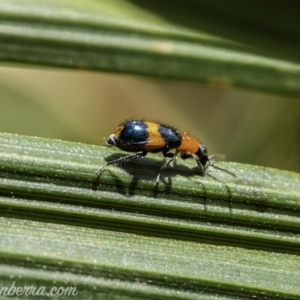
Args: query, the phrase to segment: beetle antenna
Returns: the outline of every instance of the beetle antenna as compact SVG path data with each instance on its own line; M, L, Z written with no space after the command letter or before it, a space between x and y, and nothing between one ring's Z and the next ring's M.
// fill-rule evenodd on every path
M214 155L210 155L209 158L208 156L209 160L216 160L214 159L221 160L225 160L225 158L226 158L224 154L212 154Z
M223 168L217 166L212 163L211 160L213 157L217 157L216 156L212 156L208 159L209 165L210 166L216 169L220 170L229 174L233 176L233 177L237 177L238 176L233 173Z

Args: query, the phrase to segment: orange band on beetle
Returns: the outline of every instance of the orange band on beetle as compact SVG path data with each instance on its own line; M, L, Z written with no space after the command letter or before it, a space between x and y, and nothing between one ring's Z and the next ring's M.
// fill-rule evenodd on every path
M181 143L181 145L176 150L182 154L186 154L187 152L194 153L194 154L199 150L199 146L200 142L195 138L193 136L189 135L186 133L180 133L182 138Z
M159 131L159 128L160 124L154 122L148 121L143 122L147 125L148 139L147 143L144 147L146 151L150 151L165 146L166 142L163 138Z

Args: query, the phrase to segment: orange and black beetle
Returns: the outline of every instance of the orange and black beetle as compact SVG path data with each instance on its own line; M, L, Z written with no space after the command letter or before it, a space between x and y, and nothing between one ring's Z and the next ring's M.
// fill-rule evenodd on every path
M212 164L210 158L208 157L206 147L202 144L194 137L184 132L178 132L175 128L155 122L142 120L130 120L120 124L110 136L107 142L107 146L115 146L127 152L134 152L136 153L109 162L95 173L99 176L102 171L109 165L113 164L117 164L133 157L146 156L148 152L155 153L162 152L163 156L172 158L161 167L156 179L156 185L159 181L161 172L164 168L168 167L170 163L176 159L178 154L183 159L191 158L195 159L200 170L200 174L204 177L207 166L209 165L235 176L234 174L226 170ZM175 153L169 151L175 149Z

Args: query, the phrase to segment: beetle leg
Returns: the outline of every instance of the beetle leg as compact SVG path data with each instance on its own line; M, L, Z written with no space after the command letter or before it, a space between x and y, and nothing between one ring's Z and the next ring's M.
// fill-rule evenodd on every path
M194 154L192 154L192 155L196 162L200 170L201 177L202 176L204 176L206 171L205 165L204 167L200 161L198 156Z
M201 177L202 176L206 175L205 174L206 169L205 168L201 163L198 156L194 154L185 154L181 155L182 160L183 159L194 158L200 170Z
M158 174L156 178L156 183L154 184L158 185L160 177L162 170L166 168L175 160L176 160L178 152L172 153L163 152L163 155L166 157L170 157L172 158L168 160L160 169Z

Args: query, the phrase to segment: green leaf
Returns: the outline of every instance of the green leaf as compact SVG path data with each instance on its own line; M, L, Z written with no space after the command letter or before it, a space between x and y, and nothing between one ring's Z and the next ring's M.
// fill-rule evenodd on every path
M80 299L274 299L300 299L299 277L300 269L299 247L300 175L295 173L234 163L215 163L238 175L234 177L224 172L209 167L208 176L201 177L193 162L181 161L164 172L159 186L154 185L157 172L162 163L158 155L149 155L142 161L135 159L121 166L109 166L98 179L94 172L108 161L125 154L108 148L5 134L0 134L0 258L1 297L17 297L15 287L33 286L37 291L27 294L30 299L46 299L39 292L50 292L54 287L63 292L77 293ZM220 87L239 87L296 96L300 95L299 36L299 22L297 2L272 1L272 7L265 1L226 1L226 7L222 1L136 1L112 0L108 1L48 0L2 0L0 6L0 61L35 65L120 72L173 79L190 80ZM59 299L70 299L70 295L64 294Z
M236 177L212 168L208 169L209 176L201 177L193 162L178 160L177 165L166 170L159 185L155 186L155 177L162 162L158 155L150 155L142 160L134 159L121 166L109 166L98 179L94 172L108 161L125 154L114 149L59 141L5 134L0 134L0 158L1 162L0 183L1 240L0 249L0 275L2 286L9 288L14 280L16 286L33 285L37 287L44 286L48 293L52 287L75 287L80 299L208 299L256 298L261 299L299 299L300 256L299 216L300 206L300 175L290 172L234 163L215 163L238 175Z
M272 1L272 6L263 1L245 1L241 4L233 0L227 2L225 7L221 1L208 2L204 1L131 1L117 0L103 1L49 0L45 1L33 0L2 0L0 6L0 59L4 62L13 62L70 68L99 70L111 72L120 72L165 78L195 81L214 86L226 87L237 87L295 96L300 96L299 35L300 22L296 5L293 1Z

